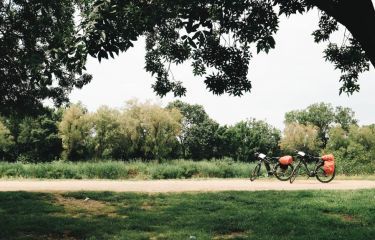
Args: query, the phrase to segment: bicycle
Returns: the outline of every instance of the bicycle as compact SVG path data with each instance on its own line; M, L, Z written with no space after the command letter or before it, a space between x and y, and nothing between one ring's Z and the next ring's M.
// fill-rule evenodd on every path
M255 157L257 158L258 162L258 163L255 167L250 175L250 180L253 181L260 175L260 171L262 163L263 161L266 168L268 175L273 175L278 179L281 181L285 181L289 180L290 177L293 170L293 165L289 164L287 165L283 165L279 162L272 167L274 168L271 168L271 160L274 159L279 159L279 157L267 157L265 154L261 153L255 153Z
M323 157L317 157L313 156L301 151L297 151L297 156L296 156L299 160L299 161L296 166L292 172L290 179L290 183L293 183L297 176L298 176L302 166L303 164L304 166L309 179L311 177L316 177L318 181L322 182L323 183L328 183L334 179L335 175L335 171L334 169L332 174L327 174L325 170L324 169L324 162L322 158ZM315 161L315 165L313 170L310 170L307 164L308 159L309 160L313 160Z

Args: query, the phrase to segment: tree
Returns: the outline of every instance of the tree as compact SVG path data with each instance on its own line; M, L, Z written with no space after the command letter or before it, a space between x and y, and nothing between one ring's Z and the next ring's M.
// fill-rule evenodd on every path
M306 125L295 123L287 124L284 130L283 136L280 142L280 147L281 149L290 153L294 152L296 150L306 151L310 153L318 154L320 151L320 147L321 143L318 134L319 132L317 127L312 125Z
M78 104L73 104L68 108L64 111L61 122L59 124L59 136L61 137L64 151L63 154L63 158L71 160L80 160L87 159L91 157L92 149L92 137L96 134L91 130L93 130L89 115L88 114L86 109L82 105Z
M6 160L7 157L9 157L11 148L15 145L14 138L11 134L10 130L4 125L2 121L0 121L0 157L2 160Z
M209 159L220 156L217 146L218 146L218 137L217 132L219 128L219 124L213 120L207 117L202 123L192 125L188 130L186 137L185 143L186 145L187 153L186 157L198 160L205 159Z
M275 47L274 35L278 29L278 19L281 14L289 15L299 13L303 13L317 7L322 11L318 29L313 33L315 41L319 43L329 40L332 33L338 30L339 23L345 26L352 35L345 34L343 44L330 43L324 53L325 59L334 63L335 67L343 72L340 80L343 84L339 92L352 93L359 90L357 82L360 73L369 69L369 60L375 67L375 31L365 23L375 22L375 11L371 0L364 0L358 3L348 0L255 0L236 1L222 0L217 1L209 0L173 1L164 0L152 1L126 1L114 0L110 1L96 0L94 10L83 14L86 21L82 24L87 34L88 53L98 59L112 57L120 51L124 51L133 46L133 42L141 35L146 35L146 70L156 77L156 81L153 87L156 93L162 96L172 91L177 96L184 95L186 90L178 80L171 79L169 64L181 64L188 59L192 61L193 71L195 75L205 76L205 83L208 89L215 94L229 93L231 95L239 96L251 90L251 83L247 78L249 63L252 56L251 51L254 47L258 53L262 51L266 52ZM208 68L215 71L207 71Z
M340 150L345 149L348 147L349 143L349 135L348 131L344 130L342 127L338 126L330 129L329 135L330 135L329 141L327 143L326 149L328 152L331 151L336 151Z
M188 146L187 143L187 138L191 139L188 141L195 141L193 136L189 136L189 134L192 134L192 128L198 129L200 124L202 124L208 120L209 120L209 116L201 105L185 103L179 100L174 101L168 104L167 108L170 109L176 108L180 111L182 115L181 122L181 131L178 137L179 141L181 145L182 157L185 158L187 157ZM212 127L212 122L207 122L206 125Z
M278 143L280 139L280 131L272 126L263 121L258 121L254 119L251 119L247 121L242 121L238 123L233 126L228 127L226 131L223 133L224 137L224 142L227 146L228 150L227 155L237 160L244 161L249 161L253 160L254 153L260 152L273 155L277 153L279 149L278 147Z
M330 132L330 138L328 142L327 146L325 150L327 152L333 153L338 162L339 168L347 174L355 173L358 174L368 173L372 174L375 170L375 125L363 126L360 127L355 125L349 126L349 132L339 127L332 128Z
M180 112L176 109L165 109L156 104L148 102L142 104L135 101L129 101L124 112L124 118L125 130L132 141L133 148L136 155L135 156L141 157L147 159L154 159L152 158L160 159L165 158L173 151L173 147L181 130L180 126L181 116Z
M74 22L74 14L78 1L63 0L59 1L51 1L35 0L31 1L21 0L16 1L10 0L0 1L0 78L2 83L0 87L0 113L4 115L19 114L34 114L42 110L42 100L51 99L58 105L68 101L67 95L75 87L79 88L91 81L91 76L84 73L86 60L85 47L82 36L78 34L77 27Z
M28 117L24 118L18 126L19 135L18 133L16 146L18 155L17 160L21 160L31 162L39 162L50 161L55 160L60 158L62 150L62 141L58 134L58 128L57 124L60 120L59 113L51 109L46 113L36 117Z
M147 1L131 0L104 0L46 1L6 0L0 2L0 76L2 83L0 90L0 111L4 114L15 112L23 113L41 106L42 100L50 98L58 105L68 100L67 96L73 87L81 87L90 81L91 77L85 73L85 64L88 56L96 57L100 61L128 50L139 37L146 36L146 70L157 78L152 87L158 95L163 96L172 91L177 96L185 95L186 90L180 81L174 79L169 69L170 64L180 64L188 60L192 62L193 74L205 77L205 83L209 91L215 94L227 93L238 97L252 89L251 81L247 78L249 65L254 51L268 53L275 45L274 35L278 29L279 15L288 15L307 12L314 8L322 10L318 29L313 34L316 42L324 42L329 40L331 34L339 29L339 24L345 26L351 34L345 34L343 44L337 44L332 41L324 52L324 58L332 63L342 72L340 92L352 93L359 90L358 80L359 74L369 69L369 61L375 66L375 33L370 23L375 22L375 11L371 0L354 1L350 0L246 0L242 1L220 0L178 0L174 1L166 0ZM80 17L74 20L75 12Z
M339 124L346 132L348 132L351 125L357 125L358 121L359 120L355 119L355 114L353 110L349 108L345 107L338 106L337 108L336 106L335 117L335 123Z
M319 132L318 135L321 141L323 149L326 145L329 137L329 131L332 126L338 123L343 129L348 130L349 126L357 123L354 112L349 108L340 107L333 108L331 104L321 103L317 103L309 106L306 109L287 112L285 115L285 124L296 123L306 125L311 124L317 127Z
M100 158L111 158L120 159L124 157L123 147L123 143L126 143L121 131L121 115L120 111L110 108L106 106L102 106L94 113L92 115L90 120L92 121L94 134L93 141L94 147L95 157Z

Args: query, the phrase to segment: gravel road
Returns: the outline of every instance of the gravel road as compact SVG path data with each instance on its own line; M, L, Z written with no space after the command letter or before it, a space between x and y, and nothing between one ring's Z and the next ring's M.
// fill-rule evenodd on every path
M326 184L321 183L316 180L296 180L292 185L288 182L282 182L274 180L258 180L251 182L247 179L190 179L188 180L151 180L141 181L131 180L127 181L113 180L0 180L0 191L19 191L42 192L55 192L78 191L102 191L125 192L167 193L168 192L204 192L227 191L249 191L274 190L347 190L375 188L375 181L367 180L335 180L330 183Z

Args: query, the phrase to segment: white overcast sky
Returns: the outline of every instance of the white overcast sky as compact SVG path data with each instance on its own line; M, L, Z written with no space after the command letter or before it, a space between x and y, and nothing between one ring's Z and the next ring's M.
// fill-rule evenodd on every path
M375 123L375 69L371 66L370 72L365 73L360 76L361 91L349 97L345 94L339 95L339 82L340 72L334 69L332 64L323 60L324 43L319 45L313 42L312 32L317 28L318 16L318 11L312 11L304 15L296 15L289 18L281 18L279 31L276 36L276 49L272 50L268 55L263 53L259 55L255 54L250 64L249 77L253 86L252 91L241 97L216 96L207 91L202 78L193 76L189 64L178 66L173 71L176 80L181 80L187 88L187 95L180 100L190 103L203 105L210 116L221 124L231 124L250 118L265 120L269 123L281 129L284 127L283 121L285 112L292 110L304 108L313 103L320 102L330 103L335 106L345 106L353 109L361 124ZM174 100L172 93L162 99L158 98L152 90L150 85L155 81L144 69L144 40L139 40L133 48L115 59L103 60L100 65L96 59L89 59L87 66L88 72L93 75L93 81L82 89L73 91L70 97L72 102L81 101L90 111L94 111L102 105L118 108L122 107L125 101L136 98L142 101L149 100L157 101L164 105ZM342 34L338 37L342 40Z

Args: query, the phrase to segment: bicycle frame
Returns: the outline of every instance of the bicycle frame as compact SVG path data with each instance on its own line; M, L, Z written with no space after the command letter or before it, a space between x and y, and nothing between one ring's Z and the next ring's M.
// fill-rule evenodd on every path
M296 156L295 157L300 160L299 161L295 168L297 168L301 167L302 163L304 165L306 172L309 177L315 177L317 173L317 171L320 166L324 165L324 163L320 158L316 158L309 156L305 156L303 157L298 155ZM315 165L313 170L309 169L307 162L307 159L314 159L315 161Z
M264 164L266 168L268 174L272 174L272 176L275 172L275 170L276 164L272 164L270 160L273 158L265 157L265 158L261 159L263 158L258 158L258 165L260 165L259 172L261 167L263 162L264 162Z

